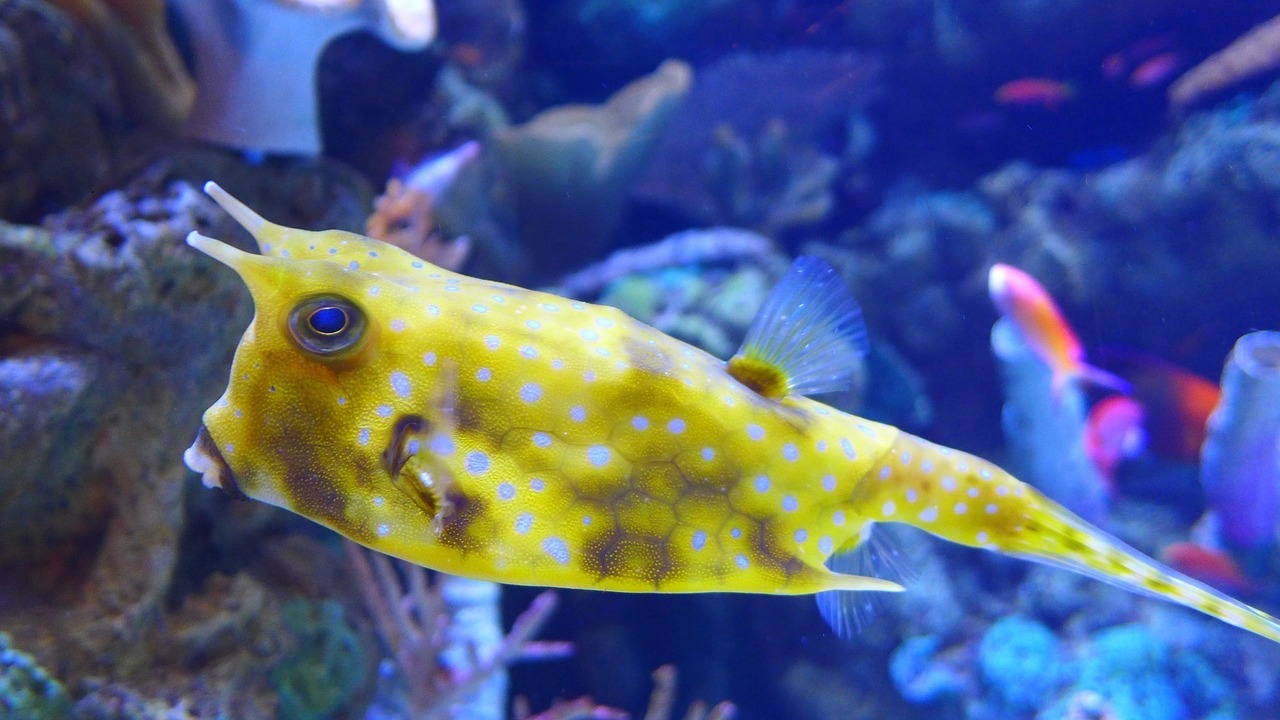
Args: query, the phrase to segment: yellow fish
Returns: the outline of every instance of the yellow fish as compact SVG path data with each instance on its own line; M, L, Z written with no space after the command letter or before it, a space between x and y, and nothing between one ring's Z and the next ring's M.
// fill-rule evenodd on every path
M740 352L726 363L608 308L451 273L392 246L352 233L303 231L270 224L210 182L205 190L256 237L262 254L254 256L193 232L187 242L238 272L253 295L257 313L237 349L227 391L209 411L185 459L207 485L290 509L378 551L441 571L507 583L636 592L818 593L824 616L842 633L848 630L852 591L902 589L891 581L834 572L881 521L907 523L954 542L1059 565L1187 606L1280 642L1280 624L1269 616L1139 555L983 459L929 443L895 428L846 414L804 396L845 386L864 342L857 306L834 270L814 258L801 258L767 301Z

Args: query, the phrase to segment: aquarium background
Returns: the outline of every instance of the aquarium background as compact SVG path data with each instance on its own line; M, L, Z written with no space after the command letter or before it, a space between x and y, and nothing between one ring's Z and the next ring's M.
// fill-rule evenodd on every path
M205 489L181 461L205 410L225 385L232 351L254 311L240 280L183 244L187 232L250 240L199 188L213 179L275 223L368 232L448 268L613 306L724 359L733 354L764 297L797 254L817 255L837 268L859 298L872 340L858 387L824 402L997 461L1054 497L1098 497L1090 518L1131 545L1272 614L1280 611L1280 556L1275 548L1280 354L1252 402L1231 411L1264 437L1247 470L1223 477L1200 463L1207 416L1236 340L1280 325L1280 3L1252 0L435 0L0 0L0 718L153 718L644 717L1208 720L1280 718L1280 645L1161 601L1135 596L1091 579L885 527L871 569L909 586L901 596L869 599L854 638L837 638L807 596L615 594L469 584L387 564L293 514ZM1097 418L1108 393L1081 382L1061 406L994 355L987 270L998 261L1030 272L1057 302L1093 362L1127 379L1143 419L1117 429ZM1103 469L1080 438L1136 430L1140 438ZM1016 418L1046 411L1061 430L1031 434Z

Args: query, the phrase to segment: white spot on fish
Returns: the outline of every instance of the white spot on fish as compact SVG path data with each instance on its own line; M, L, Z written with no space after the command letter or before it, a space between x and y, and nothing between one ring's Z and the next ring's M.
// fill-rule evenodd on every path
M501 346L501 342L500 338L494 335L489 335L484 338L484 343L487 348L491 350L496 350Z
M611 458L611 452L608 447L601 445L596 445L587 449L586 454L587 460L593 465L597 467L601 467L607 464Z
M783 497L781 506L784 511L789 512L795 512L798 508L798 500L792 495L787 495Z
M742 554L738 554L735 559L736 564L738 568L743 569L747 569L749 566L749 561L747 557Z
M715 452L713 448L708 447L704 447L701 451L701 456L703 460L709 462L713 460L715 456Z
M526 383L520 389L519 394L522 401L526 403L533 403L540 399L542 395L542 389L537 383Z
M707 536L703 530L698 530L693 535L691 543L692 550L700 550L704 548L706 544Z
M922 461L921 466L921 470L926 473L931 473L934 468L934 463L930 460L927 459Z
M815 449L819 452L825 452L828 448L828 444L826 440L819 439L815 444Z
M370 440L370 428L360 428L358 435L358 443L363 446L368 444Z
M904 451L900 453L899 459L901 464L905 465L909 465L911 460L911 456L909 452Z
M828 492L833 492L836 488L837 481L834 475L828 474L821 479L821 484L823 489Z
M936 506L929 506L920 513L919 518L922 522L931 523L937 520L939 514Z
M549 303L542 304L542 308L550 312L556 312L560 309L557 305Z
M947 475L941 479L941 484L944 489L948 491L954 491L957 487L957 481L953 476Z
M379 507L383 505L385 501L384 496L376 496L372 498L372 504Z
M598 327L604 328L608 328L613 326L613 322L606 318L601 317L596 319L595 322Z
M676 434L680 434L684 432L686 428L686 424L684 420L680 418L675 418L670 421L667 426L669 432Z
M890 477L891 471L888 466L884 466L879 470L878 475L879 479L886 480Z
M988 542L989 536L986 531L979 531L976 536L976 540L981 544L985 544Z
M339 396L337 399L337 404L340 406L345 406L348 400L346 396ZM241 417L239 409L237 410L237 417Z
M982 468L979 472L980 477L985 480L989 480L992 478L992 474L990 470L986 468Z
M475 312L481 314L486 313L488 309L485 305L477 303L473 305L471 309Z
M801 528L796 530L794 534L794 538L797 543L803 543L807 540L808 536L808 532L805 528Z
M543 548L559 565L567 565L570 560L570 553L569 548L565 541L558 537L552 536L545 539L543 543Z
M434 366L437 361L437 356L435 352L428 352L423 355L423 361L426 366Z
M465 463L467 472L472 475L483 475L489 471L491 463L489 456L482 451L476 450L471 452L466 456Z
M513 499L515 495L515 488L510 482L503 482L498 485L497 492L499 498L506 501Z
M649 427L649 422L647 418L643 416L636 416L632 418L632 426L637 430L643 431Z
M896 508L895 504L891 501L886 501L882 507L881 511L883 516L888 517L892 516L895 512Z
M974 498L978 497L980 493L976 487L969 487L966 492L969 497Z
M456 448L453 439L446 435L440 435L432 436L430 443L430 448L433 453L443 456L448 456L452 455Z
M582 524L585 526L590 526L593 521L592 517L588 515L584 515L582 519Z
M912 489L907 489L905 493L905 497L909 503L913 503L917 501L918 497L916 490Z
M535 320L530 320L525 323L526 327L533 330L537 330L541 328L541 323Z
M599 335L596 331L589 329L583 329L580 334L583 339L589 341L594 341L598 339Z
M825 555L832 553L834 549L834 542L830 536L822 536L819 541L819 551Z
M603 357L609 357L611 353L607 348L603 347L596 347L595 351L598 356Z
M393 412L393 408L389 405L384 404L377 406L376 411L378 415L384 418L387 418L391 416Z
M551 367L556 370L560 370L564 368L564 360L556 358L551 363Z
M834 524L838 526L843 526L846 520L845 513L841 510L836 510L833 514L832 519Z
M395 332L400 332L406 329L406 322L402 319L397 318L391 320L389 324L390 329Z
M766 475L757 475L755 479L754 486L757 491L761 493L767 492L771 484L770 478Z
M386 523L380 523L377 528L377 534L380 536L387 536L390 532L390 526Z
M583 380L586 382L594 382L596 378L594 371L587 370L583 374Z
M857 456L857 453L851 441L847 438L841 438L841 446L846 456L850 460L855 460Z
M797 447L792 443L789 442L784 444L782 451L783 457L790 462L796 462L799 457L799 453Z
M737 539L741 538L742 532L743 531L739 528L736 527L731 529L730 534L732 538Z
M453 293L459 292L460 289L454 285L448 285L444 287L444 291L449 292L455 292Z
M531 529L533 524L534 518L531 513L525 512L516 517L514 528L517 534L527 534Z
M390 376L390 382L392 390L399 396L406 399L411 393L411 383L407 375L400 371L393 371Z
M492 370L486 367L481 367L476 372L476 379L482 382L488 382L492 377Z
M997 505L993 503L988 503L985 508L986 514L993 515L997 513L998 509Z
M958 515L964 515L967 511L967 505L962 502L958 503L954 506L954 512Z
M760 425L752 423L747 426L747 434L752 440L759 441L763 439L765 435L765 431Z
M552 439L548 434L541 432L535 432L532 437L532 442L538 447L545 448L551 445Z
M440 315L440 308L436 305L430 303L427 307L427 311L429 315L435 317Z
M1003 497L1008 495L1009 491L1008 487L1004 485L1001 485L996 487L996 494Z
M570 418L575 422L584 422L586 418L586 411L584 407L580 405L575 405L570 410Z
M538 357L538 353L536 349L529 345L525 345L520 348L520 352L523 357L530 359L534 359Z
M539 477L535 477L530 480L530 487L533 492L542 492L545 488L545 481Z

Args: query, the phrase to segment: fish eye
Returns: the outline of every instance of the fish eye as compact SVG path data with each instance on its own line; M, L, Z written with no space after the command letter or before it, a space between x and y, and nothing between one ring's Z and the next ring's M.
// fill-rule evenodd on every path
M341 307L328 305L314 309L307 319L310 329L317 334L325 336L339 335L347 326L348 320L347 312Z
M309 298L296 305L289 317L288 325L292 338L303 350L324 358L340 357L358 345L365 334L366 322L364 312L352 302L340 296L324 295Z

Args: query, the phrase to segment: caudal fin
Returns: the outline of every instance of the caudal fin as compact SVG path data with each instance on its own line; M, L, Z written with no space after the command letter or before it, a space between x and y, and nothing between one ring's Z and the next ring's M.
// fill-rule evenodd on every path
M951 541L1070 569L1127 589L1172 601L1280 643L1280 621L1145 556L1073 514L990 463L964 453L943 448L903 433L862 485L855 501L860 512L877 521L905 522Z

